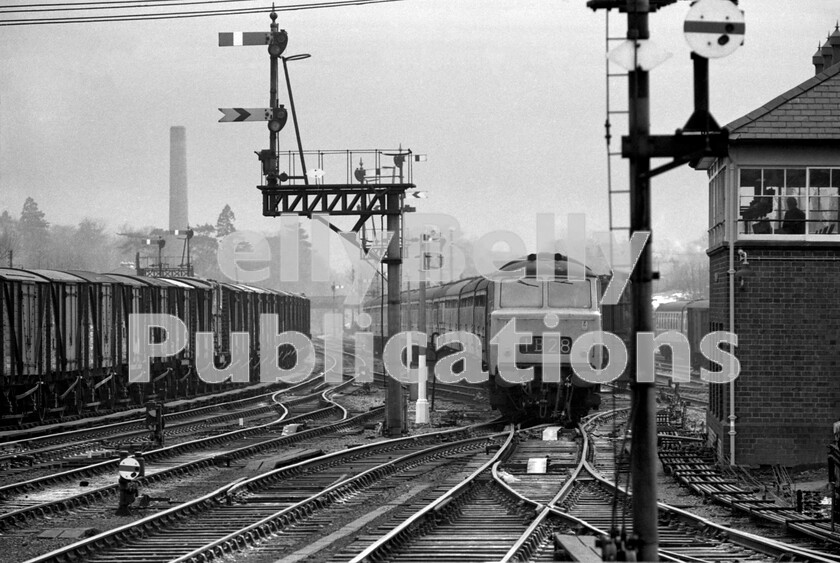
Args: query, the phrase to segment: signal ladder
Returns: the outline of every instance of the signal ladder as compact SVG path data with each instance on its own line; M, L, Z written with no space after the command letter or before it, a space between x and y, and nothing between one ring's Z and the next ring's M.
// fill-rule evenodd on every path
M614 188L614 167L618 167L621 162L620 137L619 138L619 150L612 150L612 116L624 116L623 122L627 123L629 115L626 99L628 72L615 72L616 65L608 57L611 47L626 40L625 37L612 36L610 25L610 10L606 10L605 29L605 40L606 54L605 58L606 80L606 109L605 134L607 154L608 223L611 237L610 246L610 264L616 265L616 242L630 241L630 199L629 180L615 184L625 186L621 188ZM613 93L613 81L624 83L624 89L622 93L625 97L622 106L626 109L612 109L615 105L612 99ZM625 214L621 220L621 213Z

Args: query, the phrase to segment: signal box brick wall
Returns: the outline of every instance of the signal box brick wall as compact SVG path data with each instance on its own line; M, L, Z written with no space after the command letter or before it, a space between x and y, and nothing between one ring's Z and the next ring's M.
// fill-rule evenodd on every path
M735 282L735 330L739 339L737 355L741 363L741 373L735 384L736 412L736 464L780 464L790 466L825 464L826 444L832 443L832 423L840 418L840 249L836 244L761 242L739 241L735 247L746 251L753 276ZM722 246L710 251L710 324L729 330L728 247ZM712 386L707 422L710 433L717 437L719 453L729 452L729 384ZM736 270L743 268L736 258Z

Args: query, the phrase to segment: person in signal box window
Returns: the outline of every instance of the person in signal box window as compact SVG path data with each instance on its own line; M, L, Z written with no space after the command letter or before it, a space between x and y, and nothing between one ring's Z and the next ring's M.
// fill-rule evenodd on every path
M786 201L788 209L784 216L781 229L777 230L777 234L805 234L805 214L802 210L798 208L798 204L795 197L788 197Z

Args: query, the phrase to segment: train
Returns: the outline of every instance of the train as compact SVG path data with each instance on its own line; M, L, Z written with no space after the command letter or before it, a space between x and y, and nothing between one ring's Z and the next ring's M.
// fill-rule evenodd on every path
M549 420L574 424L600 404L600 386L581 379L571 370L570 355L573 342L583 334L608 329L625 339L630 311L628 300L623 300L607 312L608 324L604 327L600 299L608 279L579 264L585 275L579 280L568 280L569 259L560 253L549 256L532 254L501 266L498 277L472 277L428 288L425 295L426 327L419 327L419 289L402 292L401 330L422 330L430 339L429 347L442 356L459 351L459 346L436 348L437 337L447 332L460 331L476 334L481 343L480 349L482 370L487 372L487 387L491 406L510 417ZM521 369L534 368L533 378L528 383L512 383L502 376L498 347L489 343L504 325L515 318L517 332L531 332L532 343L518 345L515 350L515 366ZM380 297L372 297L363 301L363 310L371 316L373 323L370 329L382 339L388 334L386 305ZM560 382L554 377L543 377L542 347L554 341L559 353ZM536 278L537 259L554 263L554 278L545 281ZM589 361L595 369L604 366L603 347L593 346L589 352ZM548 331L561 333L559 342L542 338ZM516 281L510 281L511 273L518 271L525 275ZM552 366L552 373L556 373L558 367Z
M295 330L310 336L310 302L305 296L241 284L194 278L156 278L122 274L102 274L80 271L32 270L0 268L0 391L0 424L60 418L92 411L110 411L139 406L151 399L167 401L187 398L246 385L228 382L217 384L206 383L196 375L194 362L195 332L214 333L214 360L220 368L231 360L231 332L248 332L250 336L250 381L258 382L259 344L259 316L265 312L279 315L280 330ZM128 383L129 315L134 313L159 313L177 316L186 326L189 334L188 343L180 353L169 357L151 359L151 377L149 383ZM293 365L297 358L287 357L280 360Z
M692 371L697 371L702 367L708 367L706 364L707 360L700 350L700 341L709 331L709 299L696 299L663 303L658 306L654 314L655 335L657 336L667 331L676 331L682 334L687 338L690 349L690 367ZM672 361L672 355L669 347L661 347L658 353L665 364L670 368Z

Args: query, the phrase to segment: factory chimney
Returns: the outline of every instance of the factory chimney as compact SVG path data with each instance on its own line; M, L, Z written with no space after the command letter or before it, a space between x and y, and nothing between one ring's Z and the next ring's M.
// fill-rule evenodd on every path
M186 128L182 126L173 126L170 130L170 191L169 214L169 230L185 229L189 226L188 213L188 201L186 155Z

